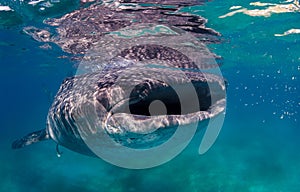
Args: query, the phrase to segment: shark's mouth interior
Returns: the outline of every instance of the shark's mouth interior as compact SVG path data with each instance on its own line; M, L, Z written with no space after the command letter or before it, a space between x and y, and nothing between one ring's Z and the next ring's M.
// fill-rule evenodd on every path
M194 82L190 85L193 85L193 90L188 90L191 88L186 84L182 84L170 86L160 86L153 88L155 89L148 90L147 94L142 98L136 99L140 92L140 87L133 89L130 96L129 105L130 113L136 115L150 116L165 115L183 115L200 111L207 111L212 104L211 96L209 87L206 82ZM193 95L195 97L190 97Z

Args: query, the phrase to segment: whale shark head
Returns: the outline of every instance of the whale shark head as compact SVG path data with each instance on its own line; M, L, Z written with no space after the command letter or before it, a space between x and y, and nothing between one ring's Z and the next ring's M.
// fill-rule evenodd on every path
M122 145L128 145L134 147L142 146L146 147L151 144L151 146L164 142L161 137L166 138L170 137L172 132L170 128L197 123L201 121L215 117L225 109L225 84L223 79L217 75L195 71L183 71L175 69L166 68L138 67L127 70L123 70L119 73L114 73L114 82L110 81L110 86L105 88L106 83L98 83L100 90L96 100L104 107L107 112L107 116L105 117L103 126L108 134L118 140ZM152 139L150 143L145 137L149 138L150 134ZM129 135L134 138L128 140ZM166 131L166 135L161 133ZM121 138L125 135L127 137Z

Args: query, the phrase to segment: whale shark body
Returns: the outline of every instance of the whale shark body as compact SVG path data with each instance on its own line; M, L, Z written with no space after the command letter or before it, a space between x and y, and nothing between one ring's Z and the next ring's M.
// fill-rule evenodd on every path
M110 147L103 138L108 135L117 145L122 145L134 148L149 148L160 145L170 138L178 126L183 126L200 122L213 118L224 111L226 106L225 94L226 84L223 78L219 75L204 71L218 67L218 63L214 62L217 57L208 51L204 44L195 38L191 38L188 32L170 25L154 24L141 25L133 25L117 30L105 35L96 36L97 44L94 40L95 36L90 36L93 41L85 39L89 43L89 49L82 44L78 46L71 46L69 42L79 44L83 39L75 38L79 41L74 41L75 34L68 36L68 40L61 36L56 43L68 52L75 53L84 51L85 55L80 64L77 75L64 79L48 113L46 128L29 134L13 142L12 148L17 149L44 140L53 140L59 145L63 146L79 153L91 156L97 156L87 143L92 138L97 138L97 147ZM65 19L81 13L76 12L61 19ZM85 10L94 10L95 6Z
M13 148L19 148L46 139L52 139L57 143L70 149L86 155L93 155L84 142L84 138L91 134L98 134L101 138L101 131L110 134L112 137L121 139L121 144L126 144L128 133L145 134L156 134L155 130L159 131L180 125L185 125L205 120L213 117L217 115L225 109L225 100L224 95L225 87L224 80L220 77L216 75L195 70L191 71L183 71L178 69L175 62L173 67L162 68L150 66L141 66L138 64L131 64L130 66L114 67L95 72L85 74L66 79L62 84L49 111L46 129L32 133L18 140L13 143ZM158 111L150 114L149 109L150 104L157 100L162 101L166 105L167 112L163 115ZM190 85L193 86L196 93L198 103L194 103L190 93L184 89ZM151 139L151 143L156 142L162 143L165 135L161 138ZM151 46L144 46L147 47L144 53L151 53ZM217 98L213 102L211 98L212 93ZM144 139L142 141L144 145L149 141ZM178 92L185 92L185 93L178 96ZM186 103L182 110L182 102ZM172 54L167 56L172 58ZM185 66L190 66L186 62Z

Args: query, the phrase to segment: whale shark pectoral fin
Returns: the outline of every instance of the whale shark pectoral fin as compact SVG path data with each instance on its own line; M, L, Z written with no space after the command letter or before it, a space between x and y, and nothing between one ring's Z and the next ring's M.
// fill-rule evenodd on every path
M43 129L43 130L36 131L29 134L19 139L14 141L12 144L12 148L15 149L21 148L25 146L30 145L34 143L49 139L50 138L46 130L47 129Z

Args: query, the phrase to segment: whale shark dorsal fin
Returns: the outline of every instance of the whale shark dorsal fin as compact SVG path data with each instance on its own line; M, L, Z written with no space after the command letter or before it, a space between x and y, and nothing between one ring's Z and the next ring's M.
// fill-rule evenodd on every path
M45 140L46 140L50 138L48 133L46 129L41 129L43 130L36 131L29 134L19 139L15 140L12 144L12 148L15 149L21 148L25 146Z

